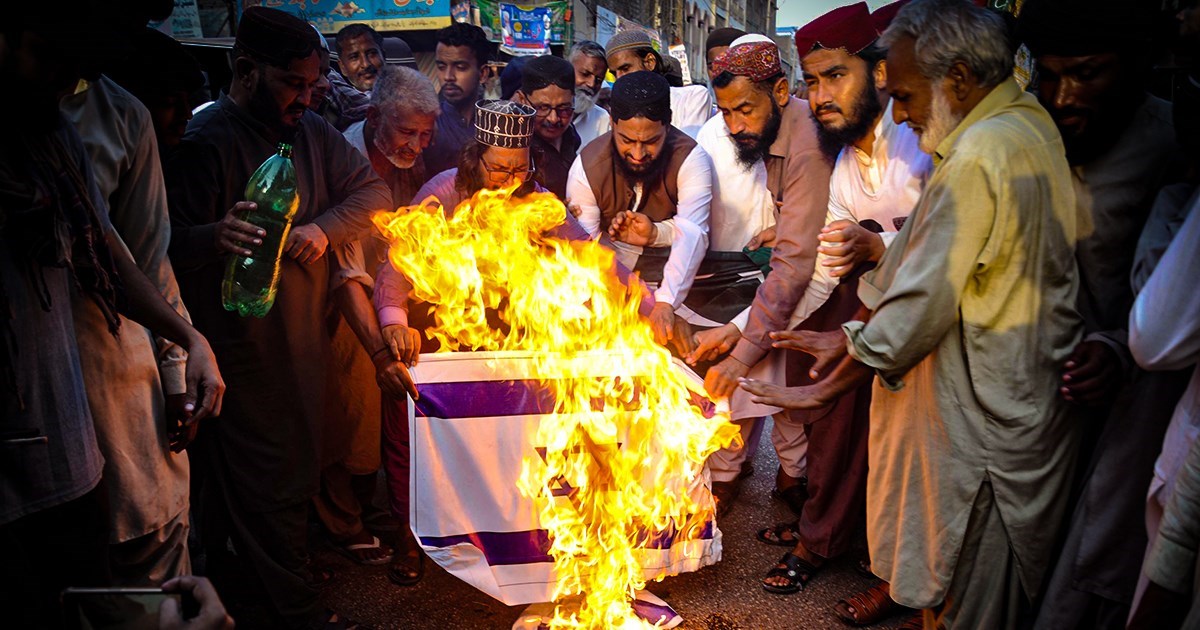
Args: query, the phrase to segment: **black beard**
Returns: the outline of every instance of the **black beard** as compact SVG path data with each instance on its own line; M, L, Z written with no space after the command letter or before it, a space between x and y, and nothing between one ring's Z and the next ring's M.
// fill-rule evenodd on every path
M667 161L667 148L664 143L663 150L643 169L632 169L622 155L617 155L617 163L620 169L627 180L632 183L643 183L655 181L662 173L665 169ZM616 151L615 146L612 150Z
M759 161L764 159L771 146L777 138L782 123L782 111L778 104L772 99L772 112L761 134L752 134L744 131L730 136L734 141L739 164L748 169L752 167Z
M851 144L862 138L873 129L879 116L883 110L878 98L878 94L873 84L868 81L855 100L849 113L843 113L848 123L840 129L829 129L813 117L817 127L819 143L823 152L831 158L835 158L844 146Z
M293 137L300 126L284 124L276 102L271 94L265 77L261 77L254 91L250 96L248 108L252 116L277 135L279 139L285 139Z

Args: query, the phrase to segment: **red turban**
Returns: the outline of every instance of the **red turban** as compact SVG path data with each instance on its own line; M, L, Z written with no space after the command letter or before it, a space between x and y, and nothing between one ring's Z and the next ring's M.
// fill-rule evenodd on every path
M881 35L895 17L899 10L909 3L910 0L899 0L883 6L871 13L870 18L877 33Z
M818 47L828 49L844 49L850 54L857 54L874 42L878 35L872 21L870 12L865 2L859 2L855 4L834 9L809 23L795 32L795 42L801 59Z

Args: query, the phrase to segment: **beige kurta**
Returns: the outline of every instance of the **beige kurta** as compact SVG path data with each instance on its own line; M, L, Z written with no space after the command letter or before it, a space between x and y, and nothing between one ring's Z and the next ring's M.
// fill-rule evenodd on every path
M154 335L137 323L122 317L120 336L109 335L103 316L90 298L76 294L74 304L80 358L99 444L106 460L103 480L108 489L110 542L121 543L149 534L171 523L188 507L190 470L187 453L170 453L165 417L165 394L185 393L186 353L177 345ZM98 188L106 201L113 226L133 258L171 307L185 319L189 319L167 252L170 230L165 186L149 111L132 95L104 76L84 89L64 99L61 112L76 126L91 158Z
M891 584L892 598L905 605L924 609L941 603L954 576L973 504L984 480L990 480L1024 591L1031 599L1038 592L1063 511L1076 450L1075 426L1055 389L1061 367L1080 337L1082 326L1074 308L1078 283L1073 251L1076 231L1073 188L1060 136L1043 108L1011 79L996 87L936 149L934 170L918 205L874 272L863 277L858 295L873 312L870 321L845 324L851 355L878 372L871 410L868 491L868 534L873 570Z

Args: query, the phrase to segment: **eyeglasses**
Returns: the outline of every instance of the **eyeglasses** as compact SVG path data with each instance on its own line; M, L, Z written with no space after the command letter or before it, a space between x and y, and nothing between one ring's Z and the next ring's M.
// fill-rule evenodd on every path
M573 115L574 109L574 105L564 105L556 107L552 107L548 105L531 105L535 110L537 118L547 118L551 112L556 112L560 119L570 119Z
M530 165L523 169L513 169L497 168L490 165L484 160L480 159L481 164L490 177L497 180L506 180L510 178L520 178L524 180L528 180L536 170L534 165Z

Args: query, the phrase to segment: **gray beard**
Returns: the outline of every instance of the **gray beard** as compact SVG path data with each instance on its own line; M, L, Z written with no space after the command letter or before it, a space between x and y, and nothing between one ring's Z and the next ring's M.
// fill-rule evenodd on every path
M932 104L928 122L919 137L919 149L928 154L933 155L943 140L953 132L961 122L963 118L952 113L948 97L940 90L940 86L935 85L933 92Z
M376 150L387 159L390 164L398 170L406 170L413 167L415 164L415 160L412 162L407 164L401 161L399 157L392 153L386 152L380 144L378 135L376 135L373 143Z
M574 95L574 109L576 116L583 116L594 104L597 97L596 93L586 88L580 88L576 87Z

